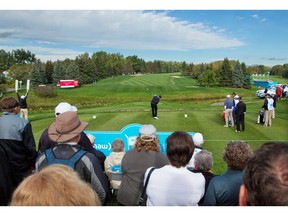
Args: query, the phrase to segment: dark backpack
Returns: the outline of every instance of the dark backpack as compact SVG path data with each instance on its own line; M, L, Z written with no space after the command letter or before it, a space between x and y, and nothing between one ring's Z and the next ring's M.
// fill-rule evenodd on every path
M75 164L81 159L84 154L87 152L81 149L79 150L73 155L68 159L60 159L56 158L52 150L53 149L48 149L45 151L45 155L47 160L48 165L55 164L63 164L69 166L73 169L75 169Z

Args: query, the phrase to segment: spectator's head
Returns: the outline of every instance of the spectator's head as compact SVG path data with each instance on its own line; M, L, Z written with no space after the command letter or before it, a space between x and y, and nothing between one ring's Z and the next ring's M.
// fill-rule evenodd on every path
M204 142L203 135L201 133L197 132L196 134L195 132L192 138L195 146L201 147Z
M241 187L240 191L239 202L240 205L257 206L288 206L288 161L288 143L278 142L270 142L262 145L259 149L255 151L252 157L248 162L246 167L244 170L243 179L244 183Z
M57 117L58 115L68 111L72 111L76 112L77 110L78 109L74 106L73 106L66 102L62 102L58 104L55 109L55 116Z
M114 153L115 152L123 152L124 150L124 143L122 139L120 138L118 138L114 140L111 146L111 147Z
M48 166L44 168L38 172L24 179L17 188L13 194L11 202L11 206L97 206L101 205L100 199L96 193L89 184L82 180L76 172L68 166L59 164L54 164Z
M19 107L20 105L18 101L13 97L5 97L1 99L0 104L1 108L3 112L13 112L18 113L19 111Z
M56 118L56 122L53 123L49 126L48 131L48 135L51 140L55 142L61 143L74 140L77 144L81 137L80 137L83 130L87 127L89 123L85 122L81 122L78 117L76 112L72 111L68 111L61 114ZM75 140L77 139L78 141Z
M178 168L183 167L185 167L189 162L194 152L194 146L192 138L187 132L180 131L176 131L169 136L166 141L167 141L167 156L169 160L171 165Z
M87 136L90 141L92 145L93 146L94 146L95 140L95 136L91 135L93 134L88 134Z
M236 170L243 170L245 167L247 163L247 162L251 157L253 153L248 143L241 141L230 141L232 142L228 143L226 147L223 155L223 159L227 164L229 168Z
M152 125L151 124L147 125L143 124L139 130L139 135L136 139L135 147L139 152L142 148L143 149L147 151L150 150L159 152L160 150L160 146L156 128Z
M206 150L203 150L199 152L194 156L194 164L195 170L207 172L211 170L213 163L213 157L212 153Z

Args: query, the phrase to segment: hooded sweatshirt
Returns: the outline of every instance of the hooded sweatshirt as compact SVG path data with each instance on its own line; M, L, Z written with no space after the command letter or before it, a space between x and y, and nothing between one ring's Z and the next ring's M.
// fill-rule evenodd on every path
M121 165L122 159L125 153L124 151L122 152L111 152L109 156L107 156L104 163L105 171L106 172L112 172L112 166L117 166ZM111 180L110 182L112 187L115 189L118 189L120 187L121 181L119 181Z

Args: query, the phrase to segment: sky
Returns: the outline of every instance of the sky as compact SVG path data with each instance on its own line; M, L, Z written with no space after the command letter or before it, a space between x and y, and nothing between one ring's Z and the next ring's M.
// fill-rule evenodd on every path
M76 5L74 0L69 5L53 4L54 0L48 5L38 5L36 0L28 0L24 1L18 0L16 5L14 0L9 4L0 7L0 48L10 52L17 49L27 49L43 62L61 60L68 58L72 59L86 52L90 54L101 51L109 53L119 53L125 57L135 55L147 61L161 60L168 61L184 61L195 64L208 63L226 58L243 62L247 65L263 65L270 66L288 63L288 10L276 0L266 6L265 0L260 1L264 6L245 4L251 7L222 7L217 4L212 7L184 5L182 0L174 1L164 0L171 4L154 5L148 4L129 7L115 2L116 6L109 0L102 7L85 4L87 0L78 1ZM134 0L133 3L138 2L144 1ZM157 4L158 0L154 0Z

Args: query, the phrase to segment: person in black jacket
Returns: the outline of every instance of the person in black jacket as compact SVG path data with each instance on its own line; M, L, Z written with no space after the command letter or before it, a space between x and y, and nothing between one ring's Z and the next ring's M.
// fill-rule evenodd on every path
M237 129L234 131L239 132L240 132L240 125L242 126L242 130L244 133L245 129L245 117L246 109L246 105L243 101L241 96L239 99L239 101L236 106L236 117Z
M18 117L17 115L19 111L19 104L14 97L4 97L0 102L0 106L4 114L0 118L0 145L5 151L8 158L10 169L13 175L12 181L16 186L26 177L31 174L34 169L37 156L36 146L32 130L32 126L28 120Z
M162 97L161 95L157 96L156 94L152 99L151 101L152 117L157 120L158 120L157 114L158 108L157 106L159 102Z
M21 95L21 97L16 90L16 92L20 106L20 117L25 119L28 120L28 108L27 101L28 93L28 89L25 95Z

